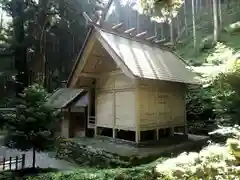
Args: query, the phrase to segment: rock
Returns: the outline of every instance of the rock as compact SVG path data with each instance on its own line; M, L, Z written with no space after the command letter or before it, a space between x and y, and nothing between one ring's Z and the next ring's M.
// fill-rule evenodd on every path
M224 28L225 30L226 31L231 34L231 33L240 32L240 21L233 23L228 26Z
M213 36L211 35L206 37L201 41L201 42L199 46L199 50L202 51L207 50L205 49L210 49L214 47L216 43L214 40Z

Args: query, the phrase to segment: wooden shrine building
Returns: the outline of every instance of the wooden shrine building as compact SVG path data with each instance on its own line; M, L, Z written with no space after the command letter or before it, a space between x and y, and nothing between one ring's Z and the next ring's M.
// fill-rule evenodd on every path
M74 67L67 84L68 90L77 92L73 98L68 98L68 103L65 103L62 107L66 113L62 122L62 127L61 134L66 137L83 136L106 136L115 139L121 139L138 143L161 139L169 136L173 136L174 132L181 132L185 135L187 126L186 117L186 106L185 97L187 85L198 83L195 78L195 74L189 70L183 60L179 58L176 54L167 49L154 44L140 41L95 27L89 33L83 49ZM82 108L73 108L77 103L86 110L79 110ZM86 115L76 116L72 114L76 112L83 113ZM82 124L81 128L76 128L78 124ZM85 103L81 103L82 99L86 99ZM75 128L76 132L72 133Z

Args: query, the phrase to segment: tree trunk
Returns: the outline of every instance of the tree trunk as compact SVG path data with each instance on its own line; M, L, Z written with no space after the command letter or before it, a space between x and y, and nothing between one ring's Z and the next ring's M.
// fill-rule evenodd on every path
M214 36L213 34L214 38L214 41L217 42L218 41L219 33L218 18L218 11L217 0L213 0L213 14L214 28Z
M193 32L193 42L195 50L196 50L196 42L197 44L196 37L196 26L195 22L196 24L195 19L195 7L194 0L192 0L192 18Z
M186 0L184 0L184 17L185 31L187 37L188 35L188 28L187 15L186 2Z
M170 20L170 24L169 25L170 29L170 33L169 31L170 35L170 40L173 45L175 43L174 34L174 23L173 25L174 21L173 23L174 20L172 12L173 11L171 7L170 10L170 18L169 16Z
M17 95L22 92L23 89L28 86L28 78L27 57L27 50L26 45L24 45L25 36L24 23L24 0L13 0L12 3L12 10L14 38L16 44L14 48L14 57L15 67L17 71L17 75L16 80L17 81L16 92Z
M45 53L44 55L45 47L45 36L46 30L48 23L48 18L47 14L48 8L47 9L48 1L49 0L39 0L38 6L39 6L38 16L37 35L39 42L39 48L38 57L41 62L40 63L40 69L38 69L39 73L43 74L42 75L42 81L44 87L45 83L44 85L45 79Z
M222 7L221 0L218 0L218 8L219 22L219 28L221 31L222 27L222 23L223 25L222 18Z
M35 168L36 164L36 151L34 147L33 149L33 155L32 159L33 157L32 162L32 168Z

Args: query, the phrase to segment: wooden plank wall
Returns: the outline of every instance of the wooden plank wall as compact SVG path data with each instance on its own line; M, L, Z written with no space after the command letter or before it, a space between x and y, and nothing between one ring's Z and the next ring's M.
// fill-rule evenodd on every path
M96 116L97 126L102 127L114 128L125 130L131 130L135 131L136 121L136 110L135 112L136 104L136 97L135 99L136 86L135 81L131 79L126 76L119 70L113 72L101 74L100 78L97 80L96 89Z
M159 81L141 80L138 91L140 99L137 100L139 107L139 121L140 131L148 130L152 130L158 128L165 128L179 126L185 126L185 86L181 84Z

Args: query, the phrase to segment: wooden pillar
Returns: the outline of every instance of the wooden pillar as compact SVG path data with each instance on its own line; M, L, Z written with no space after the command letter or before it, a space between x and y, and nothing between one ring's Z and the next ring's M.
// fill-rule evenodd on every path
M159 140L159 129L157 127L156 132L156 140Z
M174 127L170 127L170 137L174 136Z
M66 112L66 114L64 113L65 114L63 120L62 118L61 129L61 136L63 136L65 138L69 138L70 133L71 129L70 123L71 117L71 111L69 107Z
M140 131L138 130L136 130L135 135L135 141L137 144L140 143Z
M188 129L187 125L184 126L184 130L183 134L186 135L188 134Z
M184 100L184 122L185 126L184 131L184 135L187 135L188 133L188 129L187 116L187 112L186 107L187 109L186 104L186 94L187 88L185 85L184 94L184 98L183 96Z
M140 94L139 85L139 81L134 82L136 83L136 106L135 104L136 108L135 106L136 119L135 138L135 142L138 144L139 143L141 138L140 135L140 130L141 132L140 127Z
M96 102L97 96L97 91L96 88L94 92L95 94L95 100L94 98L95 106L95 124L94 135L96 138L97 134L97 123L98 125L97 120L98 122L97 115L97 100Z
M117 138L116 137L116 128L115 130L116 124L116 93L114 89L113 96L113 107L114 105L113 110L113 130L112 128L113 132L113 139Z

